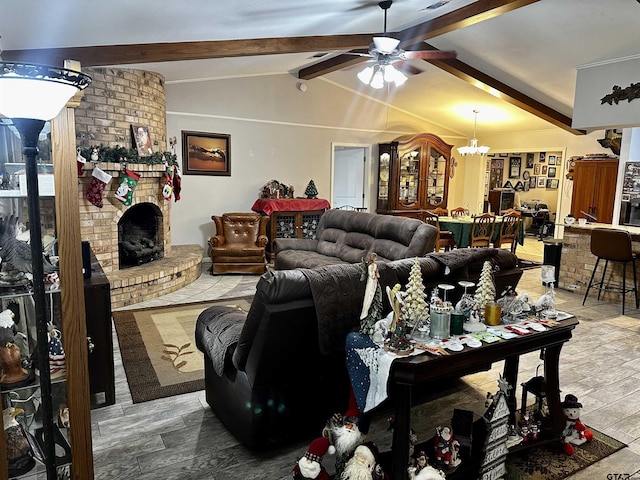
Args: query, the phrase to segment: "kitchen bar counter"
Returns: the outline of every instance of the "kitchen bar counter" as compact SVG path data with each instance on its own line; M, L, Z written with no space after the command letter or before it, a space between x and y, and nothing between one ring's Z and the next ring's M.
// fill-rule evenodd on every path
M558 285L559 288L570 290L583 295L592 273L596 258L590 251L591 231L595 228L601 228L625 230L632 234L633 251L640 251L640 227L594 223L589 223L582 225L576 224L569 226L565 224L562 242L562 251ZM607 278L611 275L615 283L621 283L622 269L622 264L618 262L610 262L607 272ZM609 292L603 292L601 300L607 302L621 304L621 294ZM627 284L632 286L633 278L633 273L629 267L627 273ZM595 292L595 297L588 299L587 302L596 302L597 290L591 290ZM599 266L597 276L603 268Z

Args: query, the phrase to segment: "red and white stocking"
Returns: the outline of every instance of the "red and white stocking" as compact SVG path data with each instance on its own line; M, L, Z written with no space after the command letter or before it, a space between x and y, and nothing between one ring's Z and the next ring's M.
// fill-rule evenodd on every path
M103 193L107 184L112 180L112 176L103 171L100 168L96 167L93 169L91 181L85 194L86 199L98 208L103 208Z

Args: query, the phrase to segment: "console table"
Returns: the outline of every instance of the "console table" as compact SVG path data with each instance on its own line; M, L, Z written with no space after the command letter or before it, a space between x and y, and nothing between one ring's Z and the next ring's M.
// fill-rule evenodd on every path
M270 215L268 230L268 252L272 262L275 254L272 242L277 238L314 238L319 220L324 211L330 208L330 203L325 199L269 199L263 198L257 200L251 208L254 211L263 215Z
M475 371L498 361L505 360L503 374L507 382L513 387L508 396L509 409L515 414L517 377L520 355L535 351L544 350L544 374L549 414L542 426L540 440L530 445L539 445L544 441L560 441L562 431L565 425L565 418L562 411L560 396L558 367L561 348L572 336L572 332L579 322L575 317L571 317L550 328L544 332L535 332L515 338L490 344L474 349L467 346L460 352L453 352L449 355L435 356L428 354L396 359L392 365L388 386L389 392L392 396L395 409L395 423L391 456L391 478L395 480L406 480L408 475L407 470L407 460L409 456L410 421L412 390L414 386L436 381L449 377L460 377L471 371ZM470 478L462 468L464 463L452 474L450 478Z

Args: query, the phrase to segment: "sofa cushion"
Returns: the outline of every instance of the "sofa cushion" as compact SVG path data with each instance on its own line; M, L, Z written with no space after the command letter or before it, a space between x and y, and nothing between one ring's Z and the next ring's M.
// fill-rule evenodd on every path
M268 271L262 275L256 287L256 292L239 337L232 359L234 365L239 371L244 371L256 335L267 304L283 303L297 299L311 297L311 292L309 283L301 272L297 270L285 270L276 272Z
M276 241L276 257L275 266L277 270L292 268L316 268L323 265L345 263L358 263L373 253L377 254L378 260L389 261L423 255L434 248L437 236L437 228L412 218L387 215L379 215L360 212L337 210L328 210L321 218L316 232L317 244L302 243L302 240L290 239L286 242ZM313 245L318 256L309 251ZM293 253L297 250L302 254ZM300 244L299 250L295 244Z

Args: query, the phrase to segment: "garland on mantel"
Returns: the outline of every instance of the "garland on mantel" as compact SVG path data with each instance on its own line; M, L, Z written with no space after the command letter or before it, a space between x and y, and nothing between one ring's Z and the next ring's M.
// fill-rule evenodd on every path
M166 163L170 166L178 166L176 154L169 152L156 152L148 156L139 156L136 149L118 146L112 147L101 145L98 147L98 158L97 162L123 163L132 164L157 165L162 165ZM79 153L89 162L96 163L91 158L92 152L95 146L85 148L80 148Z

